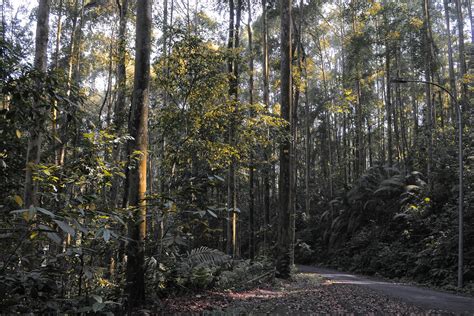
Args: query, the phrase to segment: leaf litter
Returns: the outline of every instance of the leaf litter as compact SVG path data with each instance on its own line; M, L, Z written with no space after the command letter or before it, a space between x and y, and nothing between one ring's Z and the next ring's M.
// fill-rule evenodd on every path
M409 315L450 315L447 312L423 309L415 305L403 302L395 298L387 296L376 291L359 285L335 283L324 279L320 275L312 273L297 273L289 280L283 280L277 279L268 284L262 284L257 287L240 291L208 291L204 293L183 297L167 298L163 303L163 311L167 314L239 315L256 315L265 314L280 315L337 314L386 314Z

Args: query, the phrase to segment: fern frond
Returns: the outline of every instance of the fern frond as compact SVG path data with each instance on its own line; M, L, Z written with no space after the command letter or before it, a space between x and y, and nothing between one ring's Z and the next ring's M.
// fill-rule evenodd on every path
M229 261L230 257L224 253L216 249L209 248L204 246L193 249L189 252L188 251L187 257L182 260L192 267L201 266L213 266L223 264Z

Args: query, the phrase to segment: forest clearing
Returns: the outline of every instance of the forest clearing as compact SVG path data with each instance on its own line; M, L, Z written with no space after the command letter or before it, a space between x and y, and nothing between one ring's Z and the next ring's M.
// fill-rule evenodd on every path
M11 314L289 314L336 313L473 314L474 276L474 31L471 0L1 0L0 39L0 313Z

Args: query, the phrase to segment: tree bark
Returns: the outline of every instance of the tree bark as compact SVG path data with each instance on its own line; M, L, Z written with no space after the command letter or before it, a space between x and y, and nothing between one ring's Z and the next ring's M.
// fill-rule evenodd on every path
M288 136L283 140L280 146L280 159L279 190L278 239L276 261L277 276L287 279L290 275L290 265L291 229L290 225L291 203L292 199L291 194L291 168L290 164L291 150L291 141L289 138L291 134L291 128L290 124L292 109L292 80L291 76L292 72L291 67L292 60L291 51L291 7L292 1L288 0L282 0L281 3L281 117L288 123L284 129Z
M255 240L255 199L254 176L254 156L252 151L250 155L249 172L249 231L250 229L249 236L250 234L249 243L249 256L252 261L255 256L256 243ZM249 57L249 99L250 107L253 106L254 100L253 92L254 88L254 69L253 46L252 19L252 4L250 0L248 2L248 20L247 27L248 35ZM249 113L250 117L253 117L253 113L252 107Z
M468 95L468 86L466 81L465 76L467 72L467 67L465 55L464 25L464 21L463 18L461 0L455 0L456 9L456 13L459 36L458 35L459 53L459 62L461 85L461 95L463 111L465 113L469 113L470 109Z
M58 113L57 109L58 107L58 103L55 99L51 112L51 122L53 139L52 140L54 152L54 161L57 166L59 163L59 156L60 152L57 150L58 146L57 141L59 139L59 135L57 129L57 121ZM57 21L55 45L54 62L54 68L57 69L59 68L59 57L60 43L62 32L62 26L63 4L63 0L60 0L58 5L59 5L58 21Z
M235 58L236 50L239 46L239 34L241 15L241 9L242 5L241 0L237 0L237 8L235 5L233 0L229 0L229 32L228 47L231 55L228 60L228 72L231 77L229 85L229 95L230 99L233 103L234 109L234 113L236 114L238 110L238 101L239 69L238 65L239 63L238 57ZM236 180L236 161L233 157L228 171L227 188L228 225L227 226L227 253L232 256L235 256L237 251L237 203ZM235 146L236 142L236 134L235 136L236 125L235 116L233 115L230 122L228 139L230 146Z
M232 243L233 236L232 225L234 209L234 203L235 179L234 162L232 161L229 167L227 181L227 235L226 250L227 254L232 255L233 248ZM233 74L234 60L233 56L234 40L235 5L233 0L229 0L229 26L228 43L227 47L229 51L229 57L227 63L227 70L230 77L229 88L229 99L235 101L234 97L236 93L235 91ZM230 123L228 139L229 144L233 144L233 116Z
M443 0L445 15L445 20L447 32L446 37L447 37L448 51L448 56L449 78L450 90L453 94L457 100L457 93L455 77L453 57L451 31L450 23L449 8L448 0ZM451 103L450 111L451 121L456 122L456 105L450 97L450 105Z
M26 208L33 206L38 206L37 191L38 193L38 182L33 179L33 175L35 166L40 163L43 123L45 112L39 108L39 100L34 100L33 108L38 112L37 116L33 125L29 132L28 144L26 158L26 167L23 202ZM49 27L50 0L40 0L37 16L37 21L35 43L35 49L34 66L35 70L41 73L45 73L47 69L47 55ZM41 92L41 81L38 79L36 84Z
M77 68L75 65L79 64L78 56L80 56L80 36L83 20L84 4L84 0L75 0L74 13L72 20L72 24L71 37L68 51L67 74L67 95L70 95L72 85L74 80L78 79ZM69 120L68 114L64 113L60 118L60 122L62 131L60 138L61 142L58 156L58 164L63 166L66 158L67 144L68 140ZM80 18L79 27L78 25L78 18Z
M472 2L471 0L467 0L468 12L470 24L471 34L471 44L473 44L474 42L474 21L472 11ZM473 46L472 48L471 46L471 50L474 50Z
M269 164L270 156L270 150L269 146L265 146L264 151L264 159L266 163L262 170L263 178L263 206L264 210L263 223L264 228L263 232L264 238L264 252L266 253L269 248L269 237L270 215L270 168ZM262 33L262 40L263 58L262 62L263 68L263 102L268 112L270 111L269 90L269 86L268 43L267 7L267 0L262 0ZM267 130L267 135L269 138L269 133Z
M432 63L432 40L431 33L430 4L430 0L424 0L423 5L424 31L425 53L425 81L431 81ZM425 84L426 104L426 113L427 113L425 121L428 127L427 133L428 141L428 153L427 174L428 182L431 188L432 181L431 180L432 165L433 159L433 114L433 108L431 96L431 84Z
M305 95L305 210L306 216L310 216L311 204L310 189L311 155L311 127L310 110L310 106L308 92L308 83L307 64L305 58L304 66L305 64L304 70L305 70L304 74L305 78L305 87L304 91Z
M120 18L118 39L117 62L117 99L114 110L113 130L117 137L118 136L122 127L126 121L128 111L126 111L126 88L127 84L126 79L126 55L127 33L128 7L128 0L117 0L118 9ZM111 191L111 202L114 208L118 207L118 193L120 180L120 176L114 175ZM117 144L112 151L112 160L115 164L119 160L121 148L120 144Z
M133 220L129 224L129 236L130 240L127 249L127 256L126 291L128 295L129 311L145 302L145 282L144 278L145 270L144 254L145 248L147 206L145 198L147 182L148 117L149 95L150 67L151 39L152 11L152 0L142 0L137 2L136 39L135 45L136 49L134 83L131 113L129 123L129 131L134 140L130 142L129 151L129 157L130 161L128 198L130 207L134 215Z

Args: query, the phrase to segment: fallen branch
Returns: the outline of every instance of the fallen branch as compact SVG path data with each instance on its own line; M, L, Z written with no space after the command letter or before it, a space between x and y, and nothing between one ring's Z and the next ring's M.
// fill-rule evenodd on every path
M243 284L249 284L262 279L266 277L267 276L271 275L275 273L275 270L271 270L267 272L262 275L258 276L255 278L250 280Z

